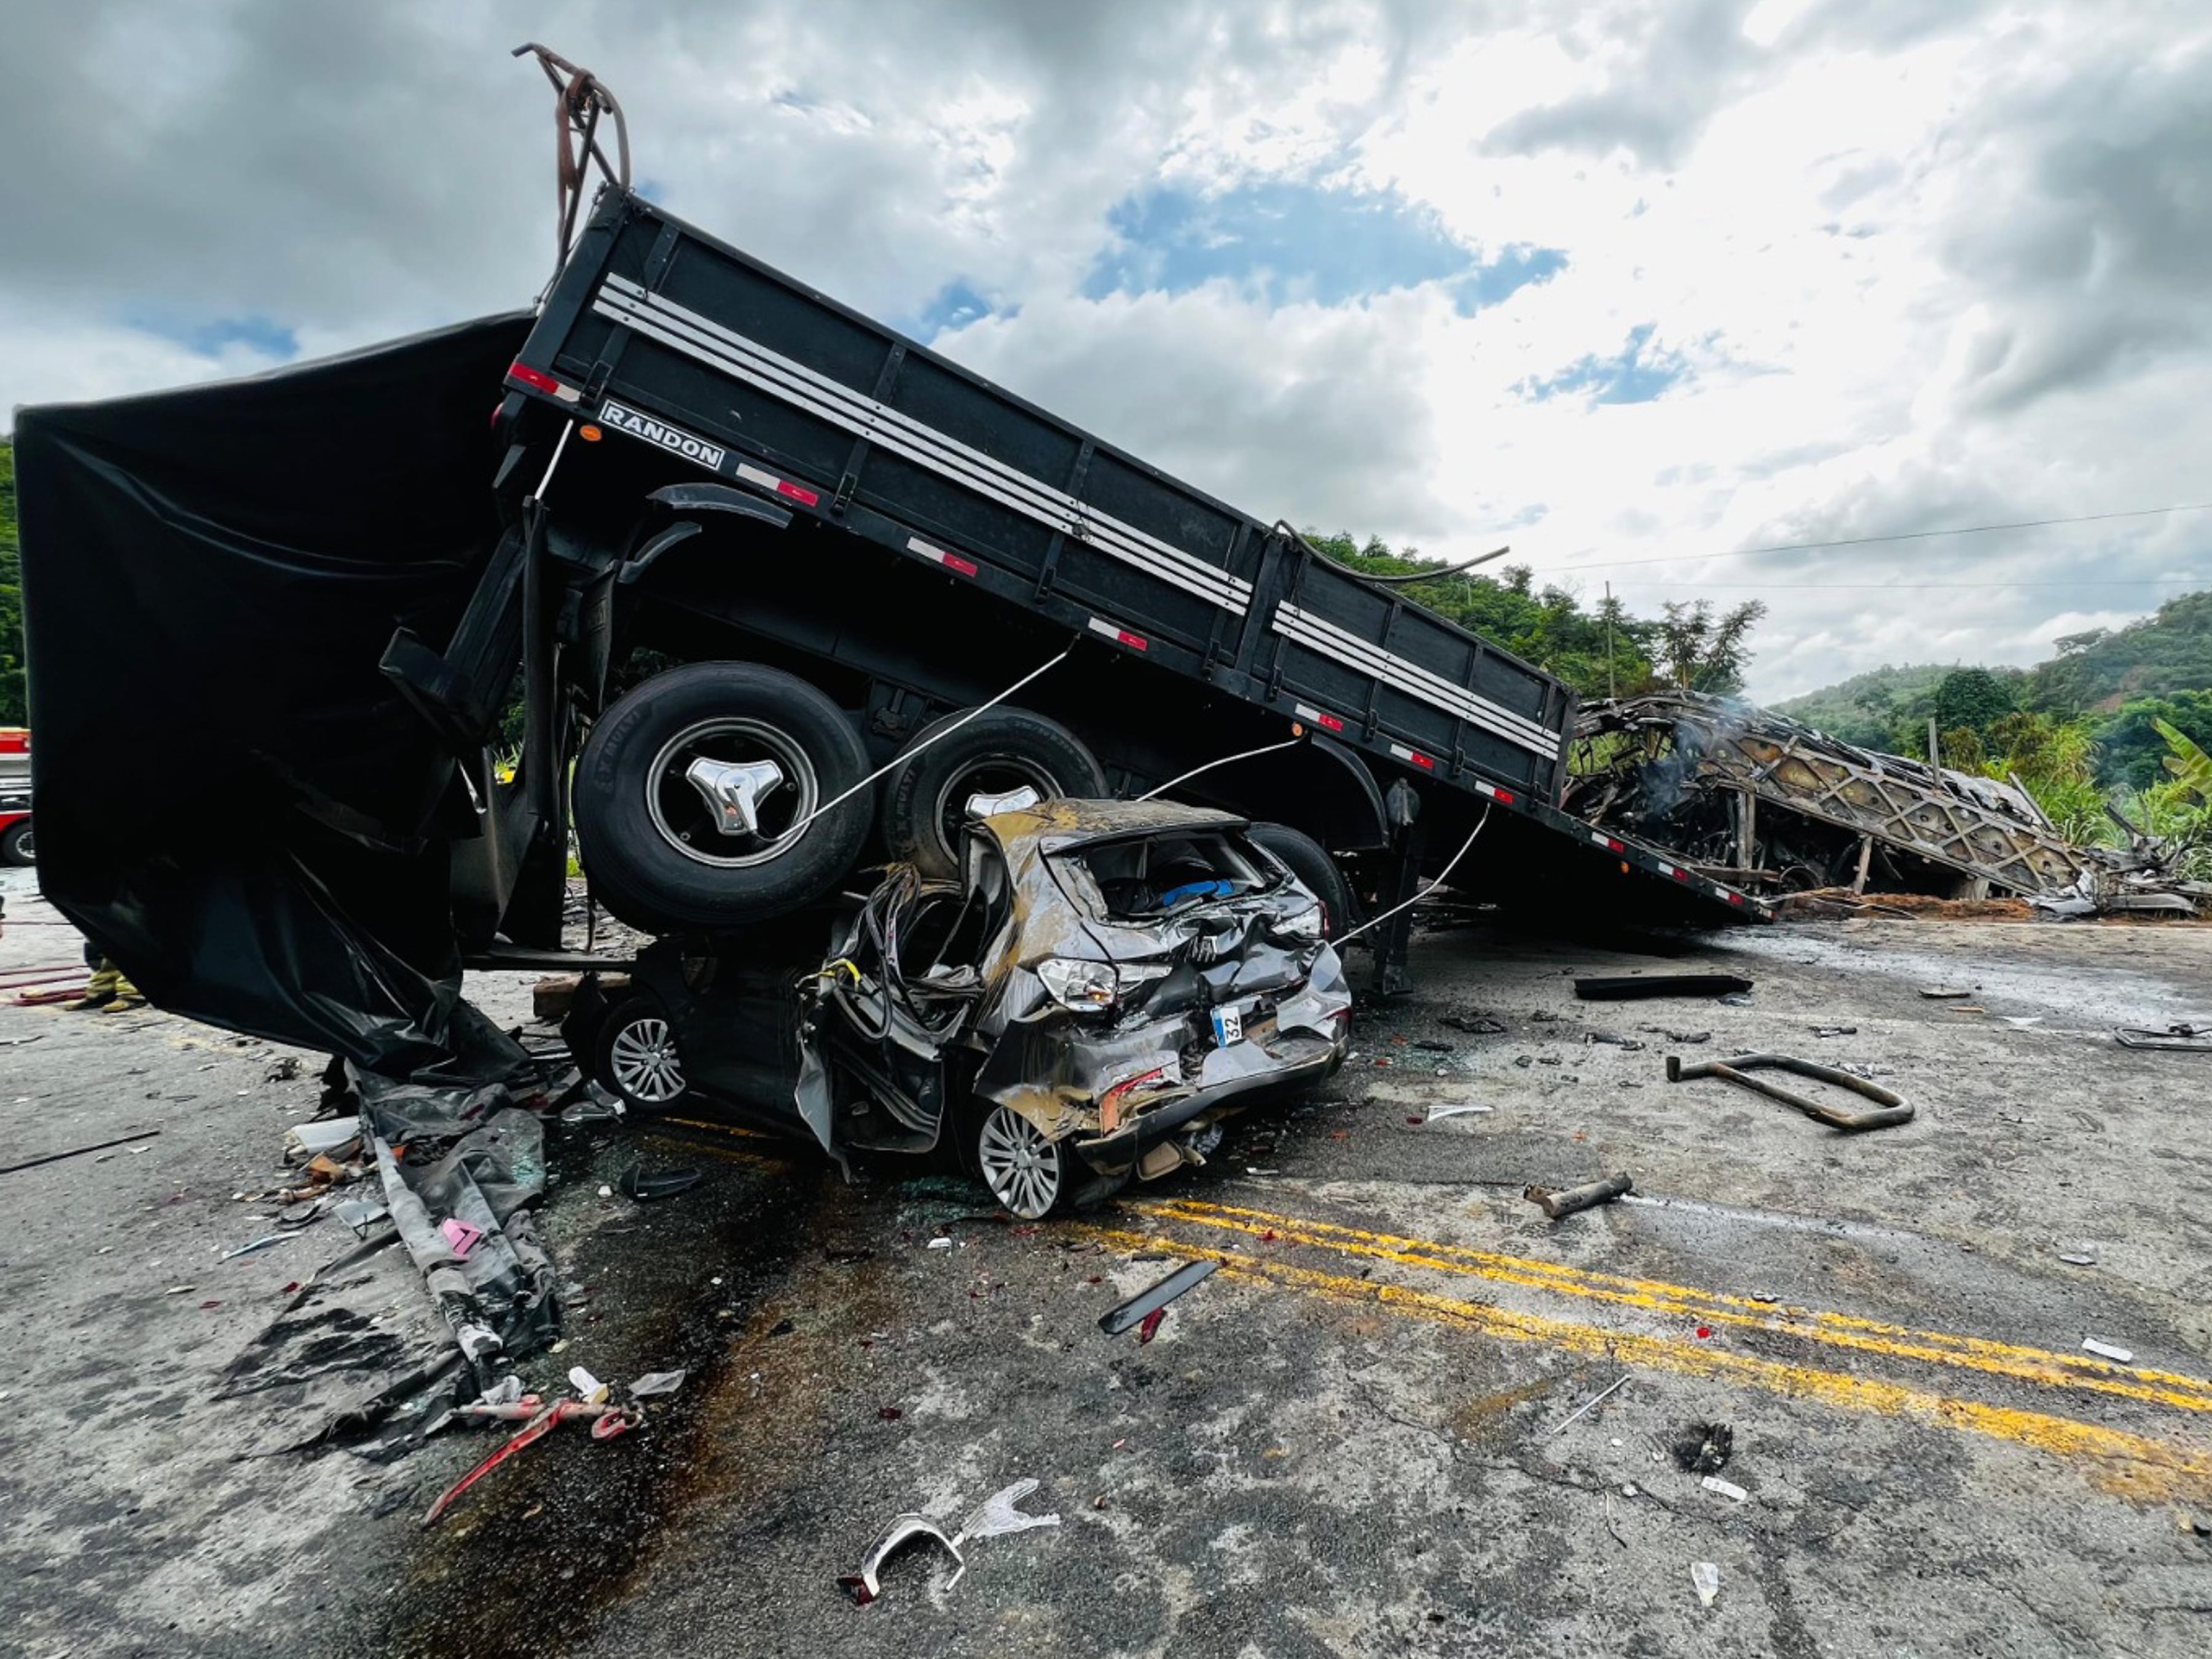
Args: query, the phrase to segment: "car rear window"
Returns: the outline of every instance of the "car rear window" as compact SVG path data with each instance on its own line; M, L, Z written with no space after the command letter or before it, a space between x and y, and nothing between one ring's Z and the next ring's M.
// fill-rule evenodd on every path
M1273 864L1241 836L1218 831L1164 834L1085 845L1051 856L1049 861L1064 889L1084 908L1103 921L1139 921L1166 916L1193 907L1267 890L1282 879Z

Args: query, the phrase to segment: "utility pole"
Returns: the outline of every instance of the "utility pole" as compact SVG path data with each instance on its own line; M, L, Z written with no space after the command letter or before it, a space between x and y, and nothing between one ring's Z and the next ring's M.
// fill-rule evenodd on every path
M1613 602L1609 580L1605 585L1605 612L1607 629L1608 700L1617 699L1613 619Z

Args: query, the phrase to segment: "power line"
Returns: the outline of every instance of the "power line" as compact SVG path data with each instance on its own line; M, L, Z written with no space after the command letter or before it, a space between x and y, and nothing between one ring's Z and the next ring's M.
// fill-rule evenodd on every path
M1558 567L1537 574L1548 574L1572 571L1805 550L1814 550L2114 520L2197 511L2212 511L2212 501L1977 526L1741 549L1726 551L1593 562Z
M1686 577L1680 582L1645 581L1613 584L1620 587L1672 588L1692 583L1700 591L1711 589L1765 592L1915 590L1946 588L1971 589L2006 589L2047 587L2177 586L2212 587L2212 577L2187 576L2156 579L2086 579L2080 580L2050 580L1914 583L1911 582L1877 582L1845 584L1779 582L1758 584L1709 582Z

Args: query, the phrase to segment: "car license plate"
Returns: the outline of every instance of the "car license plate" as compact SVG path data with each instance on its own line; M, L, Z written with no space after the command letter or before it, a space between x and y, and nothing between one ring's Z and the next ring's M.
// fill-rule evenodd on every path
M1243 1018L1240 1011L1234 1006L1224 1006L1212 1010L1212 1021L1218 1047L1225 1048L1243 1040Z

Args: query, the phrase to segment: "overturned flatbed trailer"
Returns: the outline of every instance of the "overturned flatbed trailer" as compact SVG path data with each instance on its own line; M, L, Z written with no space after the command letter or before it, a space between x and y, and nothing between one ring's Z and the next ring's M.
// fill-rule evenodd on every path
M1426 878L1534 915L1695 927L1767 919L1759 902L1627 833L1589 825L1559 805L1575 702L1565 684L1318 554L1284 526L1241 513L672 217L624 187L608 187L540 307L250 380L101 404L21 410L17 427L43 885L165 1007L405 1073L490 1042L457 994L462 957L560 947L572 829L600 902L647 931L729 943L808 921L872 861L944 862L973 795L1025 786L1060 797L1173 795L1257 820L1308 884L1345 895L1331 925L1396 911L1377 939L1385 987L1402 980L1407 899ZM502 721L520 714L520 771L497 764Z

